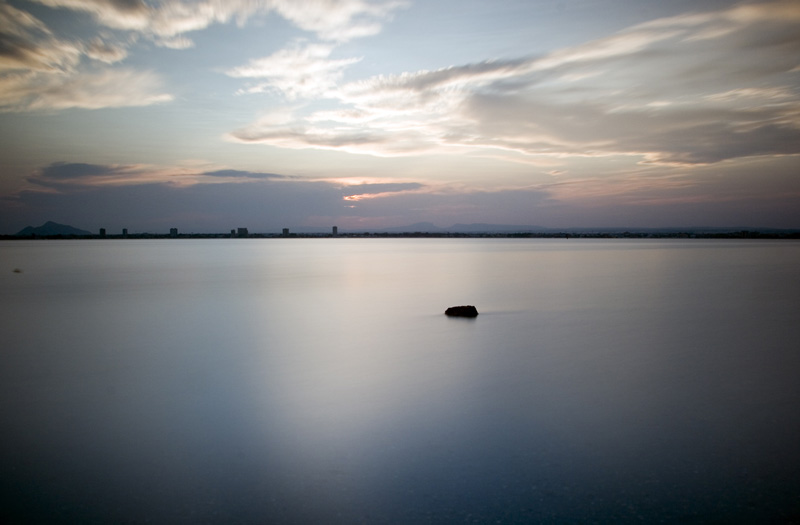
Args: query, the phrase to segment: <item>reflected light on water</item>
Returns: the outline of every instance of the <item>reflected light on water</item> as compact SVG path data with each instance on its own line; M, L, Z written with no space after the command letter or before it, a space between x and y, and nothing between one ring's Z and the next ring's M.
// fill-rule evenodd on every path
M0 379L0 456L6 477L0 481L2 509L27 521L209 521L303 523L492 522L703 522L721 520L781 521L796 507L800 392L797 382L800 284L793 276L800 259L798 243L543 242L527 240L231 240L220 241L16 242L0 246L0 259L24 273L0 272L0 320L5 344ZM481 314L475 319L448 319L445 308L474 303Z

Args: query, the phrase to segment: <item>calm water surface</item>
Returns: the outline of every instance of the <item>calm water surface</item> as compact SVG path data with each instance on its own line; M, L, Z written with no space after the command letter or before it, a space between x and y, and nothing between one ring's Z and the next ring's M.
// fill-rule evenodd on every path
M25 241L0 243L0 521L30 522L491 523L660 522L667 523L798 522L800 514L800 243L792 241L444 240L385 239L231 240ZM445 307L475 303L481 314L474 320L445 318Z

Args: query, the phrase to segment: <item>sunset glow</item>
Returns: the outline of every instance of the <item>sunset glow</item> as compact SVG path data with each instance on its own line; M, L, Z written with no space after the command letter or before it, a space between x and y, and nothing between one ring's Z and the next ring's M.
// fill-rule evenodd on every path
M255 231L279 231L281 227L330 228L328 223L401 226L426 221L445 227L455 223L489 223L567 227L686 227L690 226L800 228L800 4L792 0L643 3L632 0L470 2L370 0L303 1L75 0L3 0L0 4L0 148L2 152L0 234L52 220L85 228L178 228L184 231L225 231L240 223ZM202 222L185 220L202 212Z

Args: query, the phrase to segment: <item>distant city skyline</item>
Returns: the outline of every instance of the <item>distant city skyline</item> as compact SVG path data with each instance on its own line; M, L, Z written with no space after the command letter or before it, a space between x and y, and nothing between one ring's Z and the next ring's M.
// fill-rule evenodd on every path
M531 225L547 228L656 228L705 227L800 228L800 3L795 1L655 0L508 1L314 0L163 0L0 0L0 235L52 221L94 231L225 232L246 225L250 232L317 229L374 230L428 222L440 227L473 223Z
M507 225L472 223L468 224L457 224L442 228L430 223L419 223L397 227L377 228L370 231L363 229L345 229L340 232L336 225L329 228L309 227L294 229L284 227L277 231L251 231L246 227L233 228L228 231L181 231L176 227L169 228L169 232L159 231L130 231L125 227L118 233L101 227L98 231L90 231L49 221L41 226L28 226L13 235L0 234L1 240L38 239L94 239L98 238L119 239L184 238L271 238L300 237L311 238L344 236L349 237L482 237L489 236L508 237L579 238L583 237L592 238L608 237L621 238L677 238L682 237L744 239L800 239L800 229L729 227L645 228L615 228L611 227L579 228L548 228L532 225Z

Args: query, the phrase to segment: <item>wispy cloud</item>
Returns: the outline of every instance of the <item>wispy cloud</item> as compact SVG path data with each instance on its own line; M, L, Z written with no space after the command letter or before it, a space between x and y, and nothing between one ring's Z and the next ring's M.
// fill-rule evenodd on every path
M10 71L24 71L57 72L74 67L80 60L82 52L80 45L56 38L45 24L30 14L5 3L0 3L0 74Z
M343 188L344 201L353 202L361 201L367 199L384 198L390 196L395 196L409 192L416 192L420 190L425 190L426 186L420 183L412 182L399 182L395 183L371 183L348 185Z
M335 86L342 76L344 67L359 61L355 58L334 60L328 59L334 46L326 44L293 45L294 46L280 50L273 54L264 58L251 60L248 64L231 69L227 73L230 77L264 79L263 82L245 88L242 92L253 93L274 90L282 94L291 100L301 97L307 98L322 95Z
M93 16L99 24L112 29L135 32L152 38L155 42L172 47L183 47L191 45L185 34L204 29L215 23L226 23L233 21L243 25L250 17L276 13L301 29L309 32L324 40L340 42L380 32L382 22L406 3L393 0L384 1L378 0L208 0L200 1L166 0L152 4L139 0L34 0L44 5L87 13Z
M382 29L382 22L390 17L395 11L408 5L406 1L398 0L379 1L361 0L276 0L267 3L274 5L276 11L302 29L315 33L320 39L340 42L377 34Z
M692 166L751 156L800 154L800 94L797 88L797 70L800 53L800 5L791 0L738 6L718 11L675 16L637 25L608 37L534 57L487 62L371 78L317 91L340 107L322 111L298 109L291 124L256 122L230 133L230 139L246 143L261 143L288 148L321 148L376 155L399 155L472 151L482 156L491 150L529 156L564 158L574 156L631 156L647 163Z
M45 24L30 14L4 3L0 4L0 111L56 110L70 108L98 109L108 107L141 106L169 101L173 97L164 91L160 77L150 71L137 71L131 68L109 68L108 65L121 61L128 55L125 47L98 37L86 43L56 37ZM85 64L84 57L100 64Z
M102 164L57 162L38 169L27 178L29 183L66 192L95 187L112 186L133 186L156 183L174 186L189 186L197 184L241 183L251 181L262 181L291 180L295 177L273 173L248 171L225 168L210 170L198 169L192 165L180 166L162 166L142 164Z
M109 64L115 63L125 59L128 55L128 51L125 47L114 42L109 42L98 37L87 43L85 50L86 55L92 59Z
M243 91L279 90L290 98L320 95L340 80L342 69L358 59L330 60L328 56L336 44L380 31L383 22L404 3L392 0L211 0L197 1L167 0L153 3L140 0L33 0L44 6L88 14L96 23L97 34L84 40L59 38L44 23L29 12L0 1L0 84L4 88L0 98L0 111L58 110L68 108L96 109L106 107L143 106L172 100L173 96L164 89L162 80L153 72L111 68L129 57L132 43L142 40L173 49L185 49L195 45L189 36L214 24L235 22L242 25L253 17L277 14L299 28L327 42L289 48L230 71L233 77L260 79L258 83Z
M229 179L252 179L265 180L288 179L288 176L271 173L254 172L231 169L222 169L220 170L202 172L202 176Z
M0 111L60 110L70 108L97 109L113 107L143 106L171 101L173 96L163 91L160 78L155 73L123 69L115 69L91 73L48 74L37 72L10 73L0 76Z
M102 24L117 29L142 30L147 27L148 19L152 9L144 0L34 0L39 3L54 8L62 8L90 13Z
M176 185L193 182L195 174L192 169L176 167L169 168L146 165L112 165L85 163L77 163L57 162L34 171L27 179L32 184L65 192L83 190L88 188L109 186L124 187L155 183L164 183Z
M76 75L62 82L55 82L41 87L35 97L27 104L26 109L64 109L71 108L98 109L111 107L144 106L170 101L174 97L161 91L161 82L158 76L152 73L125 69L118 69L95 73Z

